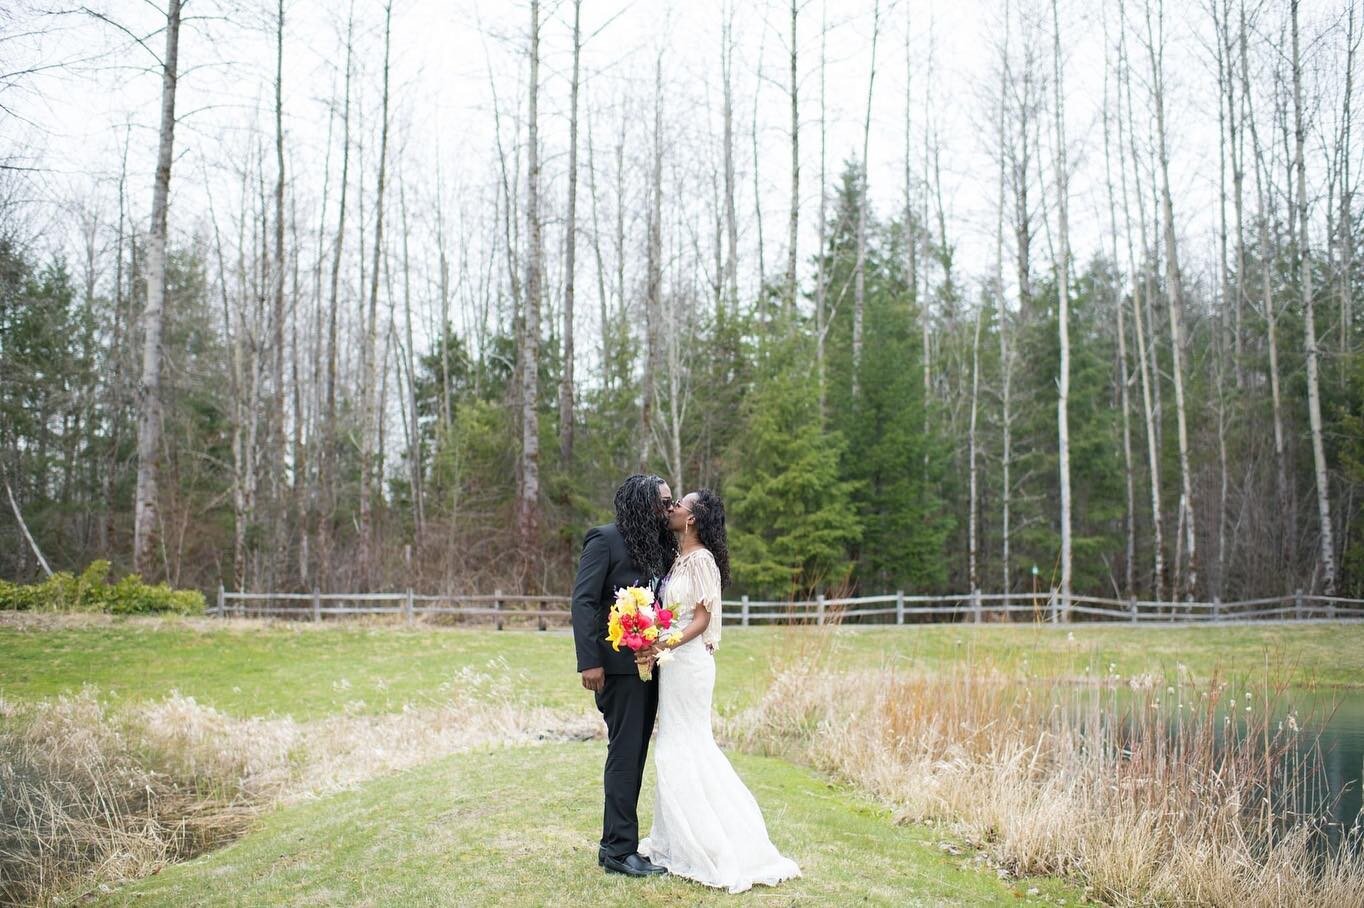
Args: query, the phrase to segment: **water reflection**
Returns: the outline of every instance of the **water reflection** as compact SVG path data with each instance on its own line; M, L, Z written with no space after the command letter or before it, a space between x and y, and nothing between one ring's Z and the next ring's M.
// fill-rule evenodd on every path
M1067 724L1088 738L1101 733L1126 761L1161 753L1176 766L1193 759L1201 771L1229 756L1242 766L1230 773L1245 782L1273 775L1273 791L1252 784L1253 802L1245 809L1255 815L1266 793L1270 793L1276 826L1282 830L1306 820L1325 834L1311 840L1328 852L1352 836L1357 843L1364 820L1361 788L1364 784L1364 691L1285 689L1270 692L1223 684L1214 689L1205 684L1165 685L1152 676L1124 680L1113 674L1098 686L1079 689L1050 686L1051 703L1061 710ZM1272 756L1273 773L1263 772L1266 752ZM1198 743L1211 740L1211 749ZM1095 725L1098 714L1107 718ZM1269 716L1263 716L1268 701Z
M1319 743L1322 773L1320 779L1331 843L1339 843L1342 833L1358 822L1364 802L1361 798L1361 785L1364 778L1364 691L1311 691L1293 690L1285 693L1285 703L1276 713L1276 720L1285 721L1292 712L1303 729L1304 749Z

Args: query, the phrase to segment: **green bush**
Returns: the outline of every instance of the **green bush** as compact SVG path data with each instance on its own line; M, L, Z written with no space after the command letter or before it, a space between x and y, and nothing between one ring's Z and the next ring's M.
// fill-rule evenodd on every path
M41 583L26 585L16 584L0 580L0 610L27 611L83 611L116 614L139 614L162 613L192 614L203 613L205 605L203 594L195 590L176 590L164 583L155 585L145 584L137 574L129 574L113 584L108 583L109 561L99 560L93 562L78 576L65 572L57 572Z

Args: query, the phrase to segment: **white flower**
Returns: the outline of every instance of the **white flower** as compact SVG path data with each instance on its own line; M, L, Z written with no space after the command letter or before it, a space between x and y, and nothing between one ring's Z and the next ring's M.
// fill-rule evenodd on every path
M675 658L675 653L668 649L661 650L656 658L657 665L661 666L666 664Z

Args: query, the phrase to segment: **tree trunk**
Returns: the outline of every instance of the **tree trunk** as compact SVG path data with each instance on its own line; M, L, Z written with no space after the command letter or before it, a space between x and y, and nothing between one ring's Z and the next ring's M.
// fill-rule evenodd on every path
M521 411L522 443L517 513L517 530L522 557L523 585L526 581L538 541L539 450L538 385L540 313L542 286L542 244L540 214L540 161L538 144L539 32L539 0L531 0L528 134L527 153L528 157L526 219L527 236L526 295L523 310L521 341L519 345L521 369Z
M647 472L657 398L657 385L653 370L658 358L658 323L661 316L662 252L661 246L662 194L662 56L661 51L656 60L653 145L648 217L648 241L646 271L646 335L640 430L641 449L638 467L640 472Z
M425 532L424 469L424 452L417 414L415 363L416 356L413 331L411 283L411 267L408 238L409 234L403 168L399 173L400 212L402 223L403 286L407 407L411 415L407 438L409 449L409 465L414 527L414 550L420 555ZM437 354L443 356L443 333L438 336Z
M1350 352L1354 333L1352 307L1352 285L1354 262L1354 233L1352 225L1353 191L1350 183L1351 143L1353 70L1357 45L1355 34L1355 5L1351 3L1348 9L1346 40L1347 49L1341 123L1341 132L1338 144L1340 159L1340 192L1337 231L1341 264L1339 274L1340 359L1343 369Z
M1185 533L1183 543L1187 551L1187 568L1184 587L1181 591L1186 598L1192 598L1197 588L1196 534L1193 506L1192 481L1183 380L1183 330L1184 308L1181 274L1178 259L1169 176L1168 147L1165 128L1163 78L1163 20L1158 35L1152 33L1149 7L1147 11L1148 48L1152 70L1157 140L1160 169L1160 186L1166 258L1166 276L1170 301L1170 326L1181 482L1180 521ZM1158 3L1159 15L1163 18L1163 6Z
M286 269L284 248L285 218L284 202L285 182L284 138L282 122L282 76L284 17L284 0L277 0L275 107L275 128L276 178L274 190L275 216L272 279L273 303L272 325L273 331L273 397L271 417L272 532L278 557L287 547L287 530L288 514L285 505L285 455L286 443L284 371L284 286Z
M592 231L592 246L595 259L599 305L599 322L601 353L603 364L603 389L609 394L614 388L613 370L606 365L607 358L611 343L610 328L609 296L606 281L606 270L601 245L601 228L599 214L597 181L591 116L587 120L587 138L589 189L591 205Z
M727 254L725 266L725 284L728 289L727 305L732 308L738 305L738 288L737 279L738 257L737 246L738 240L733 118L734 114L732 76L733 58L733 44L732 29L733 7L724 12L722 27L722 39L721 56L722 69L725 215L727 239Z
M855 404L860 396L860 371L863 343L863 328L865 300L866 235L869 176L867 162L869 147L870 123L876 67L876 52L879 33L879 0L874 5L873 31L868 79L867 102L865 110L858 210L856 263L854 277L854 301L852 335L851 394Z
M365 346L367 367L362 378L365 385L361 390L362 406L359 520L360 567L363 585L368 588L373 575L373 521L374 447L382 400L375 401L375 392L380 370L386 374L387 362L381 363L377 354L377 302L383 246L384 196L386 185L387 146L389 123L389 70L392 3L385 3L385 35L379 159L375 205L375 221L369 291L368 331Z
M820 424L824 426L827 416L826 344L827 324L827 277L825 264L827 252L827 176L826 161L827 149L826 60L827 38L827 3L821 5L820 74L820 161L819 180L820 202L818 230L818 248L815 296L816 362Z
M1135 596L1135 583L1134 576L1136 555L1135 496L1128 363L1126 344L1125 307L1121 288L1116 288L1114 301L1117 320L1120 404L1122 412L1125 503L1125 531L1126 538L1123 595L1130 598ZM1103 130L1105 177L1109 208L1111 252L1115 269L1119 267L1117 209L1112 169L1111 136L1107 57L1106 55L1103 91ZM1104 22L1104 46L1109 48L1106 16Z
M181 0L168 0L165 56L163 65L160 134L146 262L147 301L144 316L144 348L141 380L133 562L135 570L147 577L151 575L153 548L158 537L159 513L158 475L162 427L161 370L161 348L165 307L165 284L168 200L175 122L175 100L178 72L178 43L181 15Z
M348 17L343 97L342 156L339 186L338 221L332 254L329 301L327 316L326 393L320 485L323 499L322 515L319 524L323 529L323 570L330 581L332 553L334 546L332 522L337 504L337 463L340 438L337 408L339 279L345 234L350 148L350 112L353 42L353 19Z
M1244 361L1244 313L1246 298L1246 270L1244 220L1244 125L1238 118L1238 99L1236 93L1235 64L1233 60L1230 19L1230 0L1225 0L1222 19L1223 53L1226 63L1226 113L1228 128L1228 143L1232 172L1236 276L1233 309L1233 370L1236 390L1240 392L1245 388Z
M791 193L788 232L787 262L784 293L785 305L785 317L791 330L794 330L794 317L796 306L796 280L799 216L799 179L800 171L799 148L799 115L797 61L797 28L798 0L791 0L790 12L790 105L791 157Z
M968 516L968 564L969 586L972 593L979 589L978 560L978 509L979 505L977 463L977 423L980 373L979 356L982 310L978 308L975 317L972 350L972 383L968 432L969 511Z
M1057 271L1058 285L1058 330L1060 350L1060 368L1057 409L1061 539L1061 568L1060 589L1062 612L1065 620L1069 620L1073 577L1072 554L1072 515L1068 410L1070 381L1069 366L1069 266L1068 183L1060 36L1057 2L1053 0L1052 7L1054 34L1054 114L1057 148L1056 152L1058 208L1058 232L1060 254Z
M765 264L765 244L760 173L761 158L759 148L758 118L761 90L763 82L763 67L767 33L765 28L760 42L757 65L757 79L754 88L750 135L752 148L754 207L757 245L758 285L758 298L761 299L767 285L767 276ZM760 325L762 321L762 308L758 307Z
M1165 578L1158 425L1159 406L1153 404L1154 388L1158 388L1158 374L1153 367L1154 351L1148 357L1142 298L1149 295L1150 285L1146 255L1146 221L1139 177L1139 160L1134 126L1135 120L1131 91L1131 72L1126 52L1125 27L1119 33L1119 66L1121 79L1118 124L1119 167L1128 253L1128 269L1132 284L1132 310L1143 405L1152 518L1153 596L1158 601L1163 598ZM1140 264L1135 255L1132 238L1134 233L1128 198L1126 158L1128 147L1122 140L1125 121L1133 164L1134 189L1139 202L1139 213L1143 258ZM1127 120L1122 117L1121 102L1125 98L1127 105ZM1119 8L1120 21L1125 22L1125 13L1121 2Z
M1323 441L1317 337L1315 327L1315 307L1312 268L1310 259L1304 149L1305 137L1298 10L1300 0L1290 0L1291 19L1295 138L1295 166L1297 178L1297 214L1299 222L1298 253L1298 266L1304 310L1304 341L1306 350L1309 418L1320 529L1320 556L1324 593L1329 596L1335 594L1337 580L1330 506L1329 481Z
M578 114L581 37L580 22L581 0L574 0L573 53L570 111L570 142L568 172L568 201L565 246L565 283L562 322L563 365L559 393L559 429L561 462L566 466L572 464L574 440L574 314L576 277L578 142Z
M1006 10L1004 35L1001 47L1000 66L999 107L997 123L999 158L994 287L998 310L998 335L1000 355L1001 389L1001 591L1007 598L1012 586L1010 558L1012 454L1011 421L1012 360L1008 340L1009 325L1004 283L1004 231L1008 162L1012 153L1007 127L1009 106L1008 100L1011 92L1010 21ZM907 221L910 216L907 203Z

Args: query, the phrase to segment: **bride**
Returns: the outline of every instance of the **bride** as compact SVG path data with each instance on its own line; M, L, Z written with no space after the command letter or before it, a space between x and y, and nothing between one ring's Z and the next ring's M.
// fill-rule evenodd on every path
M758 884L771 885L801 875L797 864L780 854L770 841L759 806L714 741L711 725L712 694L715 678L714 653L720 641L720 599L722 585L728 582L729 568L723 503L715 493L705 489L690 493L669 508L668 523L679 539L679 554L659 588L658 602L675 611L675 628L682 630L679 638L641 652L638 658L657 662L659 691L658 720L655 750L656 786L652 833L640 842L638 851L673 874L738 893Z

